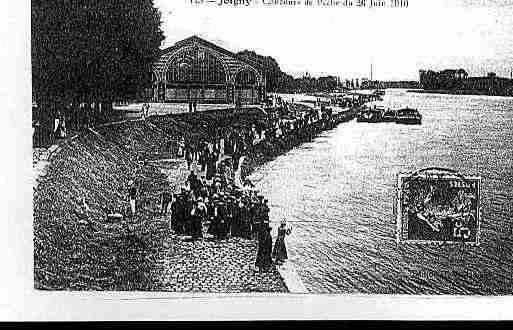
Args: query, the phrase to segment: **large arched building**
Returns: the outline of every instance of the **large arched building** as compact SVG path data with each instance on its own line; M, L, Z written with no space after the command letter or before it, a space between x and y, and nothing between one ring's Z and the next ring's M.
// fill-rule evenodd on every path
M230 104L239 101L243 104L254 104L263 101L266 93L264 76L254 64L221 47L196 36L178 42L174 45L162 51L161 57L155 64L153 70L153 90L154 100L158 102L185 102L196 101L200 103L225 103Z

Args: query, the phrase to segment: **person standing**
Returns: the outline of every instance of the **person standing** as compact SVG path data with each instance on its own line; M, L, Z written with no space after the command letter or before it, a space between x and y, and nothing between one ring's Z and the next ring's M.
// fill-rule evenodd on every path
M260 214L260 209L258 204L254 201L250 201L249 208L249 222L252 229L252 239L258 239L261 227L259 218Z
M146 105L144 102L141 109L141 116L144 121L146 118Z
M219 199L215 199L217 200L214 200L213 211L213 215L208 232L212 235L214 239L219 240L221 236L221 229L222 207L221 202Z
M185 157L187 164L187 166L189 170L191 169L192 161L192 157L190 145L186 145L185 150Z
M262 222L264 226L269 226L269 214L270 210L268 206L268 200L266 199L263 200L263 204L261 207L261 216Z
M146 117L149 117L150 115L150 107L149 103L145 103L146 105Z
M207 232L208 228L207 224L208 220L208 209L206 205L205 200L204 198L200 197L197 201L197 214L200 220L199 225L199 231L201 231L201 236L203 237Z
M246 239L251 239L251 226L249 210L249 205L245 202L241 202L240 213L239 212L241 228L240 227L241 235L241 236Z
M201 183L194 171L195 170L191 170L190 173L187 178L187 182L189 185L190 190L193 192L196 197L199 196L199 191L201 187Z
M272 259L271 255L272 249L272 238L270 232L272 227L262 228L258 236L258 248L256 260L255 264L259 269L260 272L264 271L268 271L272 264Z
M128 191L129 199L132 215L135 215L136 211L136 204L137 190L134 180L130 180L128 184L129 186Z
M67 137L66 123L66 119L64 115L61 115L60 118L59 124L59 128L58 132L59 134L59 138L63 138L62 139Z
M193 200L191 195L190 194L185 198L184 209L184 231L186 236L192 236L193 234L193 215L196 213L193 210L195 202Z
M183 198L184 198L182 194L176 194L175 197L175 201L172 203L171 208L172 228L177 235L179 235L183 234L184 229L183 231L184 207L184 203Z
M202 237L203 236L202 231L203 233L202 226L202 211L199 209L198 204L194 203L192 207L192 210L190 215L191 219L190 237L191 235L193 239L198 239Z
M280 225L278 229L278 235L275 242L274 248L272 254L272 256L277 264L282 264L288 257L285 242L284 243L285 236L290 234L291 232L291 228L287 228L285 220L283 220Z
M230 227L230 233L232 237L240 237L242 236L242 232L241 228L242 228L241 220L242 201L239 199L235 199L230 203L232 218L231 216Z
M223 240L227 238L229 228L228 225L229 220L228 217L228 212L229 212L227 203L222 199L218 205L217 211L218 215L217 230L217 239L219 239Z
M55 138L60 138L60 112L58 111L54 119L54 124L53 133Z
M208 228L207 233L215 237L216 227L218 218L217 215L218 197L215 193L210 200L209 198L209 205L207 206L207 210Z
M166 215L167 214L168 206L172 198L172 196L170 192L166 190L162 192L161 197L161 213L162 215Z
M211 180L214 176L216 172L216 155L212 152L208 154L206 158L206 178L207 180Z

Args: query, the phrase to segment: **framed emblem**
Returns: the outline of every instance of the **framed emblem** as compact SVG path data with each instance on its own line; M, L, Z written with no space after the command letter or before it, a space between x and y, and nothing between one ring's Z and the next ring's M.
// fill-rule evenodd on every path
M477 176L464 176L452 170L437 168L428 168L411 173L402 173L398 175L397 184L396 216L397 226L397 241L404 243L447 243L451 244L462 243L479 245L480 233L480 202L481 178Z

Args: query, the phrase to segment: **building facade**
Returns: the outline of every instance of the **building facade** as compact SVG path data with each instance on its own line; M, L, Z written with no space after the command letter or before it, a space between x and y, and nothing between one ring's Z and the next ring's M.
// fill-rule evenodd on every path
M194 36L178 42L174 45L164 50L153 68L153 98L155 102L170 102L227 103L255 104L263 101L266 97L265 78L256 65L223 48L201 38Z

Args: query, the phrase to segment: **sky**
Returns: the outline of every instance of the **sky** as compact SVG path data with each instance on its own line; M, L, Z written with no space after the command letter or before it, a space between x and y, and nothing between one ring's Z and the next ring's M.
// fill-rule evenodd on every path
M166 47L192 35L197 35L235 52L246 49L253 50L260 54L275 57L283 71L298 76L308 71L313 76L329 74L345 79L370 77L371 62L373 69L373 78L377 80L418 80L418 69L464 68L472 76L480 76L492 71L501 76L510 77L513 66L513 0L494 1L488 0L408 0L408 8L369 8L369 0L366 7L319 6L315 0L313 6L295 6L263 5L273 0L253 0L250 6L228 4L218 5L219 0L215 3L191 4L191 0L153 0L162 13L162 28L166 37L162 46ZM224 0L232 3L238 0Z

